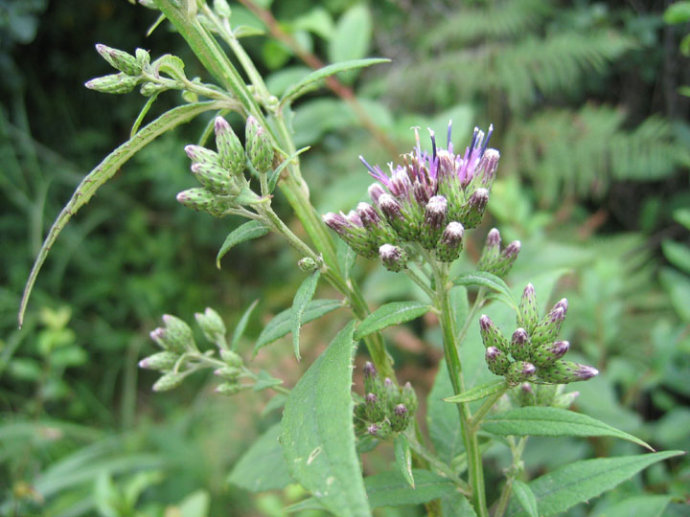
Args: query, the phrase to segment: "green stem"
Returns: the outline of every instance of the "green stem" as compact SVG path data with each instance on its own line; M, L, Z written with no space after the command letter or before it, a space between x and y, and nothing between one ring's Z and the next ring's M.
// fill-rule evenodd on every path
M443 336L444 354L452 386L455 394L460 394L465 391L461 363L458 350L458 343L454 313L450 298L450 290L452 286L448 281L447 267L436 265L434 269L437 292L437 299ZM486 501L482 460L476 432L472 425L470 409L468 403L461 403L457 405L464 444L467 456L469 481L472 491L471 499L478 517L489 517ZM465 323L463 337L469 324ZM471 310L468 321L473 317Z
M411 436L412 432L406 434L411 449L422 458L427 461L432 468L450 479L458 486L458 491L469 497L471 494L471 487L461 479L457 475L447 464L441 461L423 445L419 442L415 436Z
M513 464L507 476L505 485L502 490L495 510L494 517L502 517L507 509L512 491L512 486L514 481L522 470L520 465L521 461L521 457L527 441L527 437L522 437L516 446L514 443L513 437L509 437L513 459Z
M506 392L510 387L506 385L504 388L488 397L474 414L471 423L474 431L478 431L480 425L482 420L495 404Z

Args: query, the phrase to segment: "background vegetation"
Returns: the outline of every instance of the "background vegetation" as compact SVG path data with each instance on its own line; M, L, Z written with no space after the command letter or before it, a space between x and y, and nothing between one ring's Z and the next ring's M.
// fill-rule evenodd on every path
M406 1L292 0L270 6L284 36L247 38L246 46L262 67L275 94L306 72L305 57L331 61L374 55L393 59L359 76L339 75L340 86L357 93L357 108L324 88L299 102L294 121L299 145L313 146L303 162L315 202L324 211L352 207L369 183L356 155L381 163L410 148L412 126L443 128L452 117L458 142L476 125L496 124L493 144L504 156L488 210L507 238L523 240L523 251L510 278L517 283L547 269L563 272L553 297L568 296L572 312L564 332L584 359L604 373L581 387L577 405L587 413L644 439L659 449L690 449L690 220L688 100L681 87L690 82L681 40L688 25L663 23L664 3L525 0L410 2ZM75 1L0 0L0 191L2 195L0 273L0 513L8 515L184 515L283 515L283 507L301 497L299 488L256 497L226 480L232 466L253 439L278 420L262 393L249 393L229 399L213 394L202 374L169 395L151 395L152 374L137 371L137 361L153 349L147 335L165 311L189 318L207 306L219 307L227 323L235 323L252 300L260 300L256 315L279 312L289 304L298 281L295 254L269 237L232 251L218 272L214 258L226 234L238 223L180 209L173 196L192 184L182 147L194 139L201 127L185 127L154 145L118 174L64 232L41 275L23 331L16 330L16 308L32 261L48 226L85 172L127 135L143 99L136 95L110 97L82 88L86 79L109 72L92 47L97 42L131 51L137 46L183 56L190 77L201 72L176 35L163 26L144 38L155 19L151 11L120 0ZM690 461L683 459L655 466L573 515L600 515L626 493L672 494L668 515L687 515ZM439 356L437 323L430 320L387 334L403 381L411 380L422 393L430 389ZM625 450L629 444L533 439L524 458L531 473L576 459ZM295 364L289 344L265 349L258 361L293 380L324 346L323 329L307 327L302 365ZM412 289L393 275L376 269L365 286L370 301L384 302ZM245 7L233 4L233 17L255 27L267 27ZM265 324L257 315L250 322L245 352ZM500 467L502 454L489 452L489 461ZM390 508L380 515L415 515ZM467 249L476 260L480 241ZM270 2L245 2L261 10ZM338 319L319 324L337 328Z

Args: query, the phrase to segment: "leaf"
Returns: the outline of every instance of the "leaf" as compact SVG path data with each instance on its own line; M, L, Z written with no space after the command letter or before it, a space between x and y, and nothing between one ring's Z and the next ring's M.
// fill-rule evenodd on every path
M18 315L18 323L21 328L30 295L40 270L52 246L62 230L72 217L84 205L91 199L99 188L108 180L136 153L161 135L181 124L185 123L204 112L220 108L221 104L216 101L211 101L184 105L168 111L147 125L134 136L121 145L112 152L82 180L67 204L62 210L54 222L45 239L34 263L24 290Z
M671 496L665 495L641 495L628 498L613 505L607 507L602 511L597 511L593 517L628 517L632 515L636 517L663 517L666 508L671 500Z
M690 1L678 1L669 6L664 13L663 17L666 24L675 24L684 23L690 20Z
M284 412L281 428L281 440L288 466L294 478L329 510L339 516L371 516L358 457L355 448L354 428L352 424L353 403L351 395L352 373L352 360L355 347L353 340L354 322L351 322L337 335L327 349L311 366L290 393Z
M171 54L165 54L153 62L152 66L156 74L164 73L170 77L179 81L187 80L184 71L184 62L178 57Z
M359 59L365 57L369 49L372 32L372 24L371 15L367 7L361 4L357 4L346 11L337 22L335 30L332 36L327 50L329 61L333 63Z
M690 230L690 208L683 208L673 211L673 219L677 222L683 225L686 229Z
M300 330L304 313L306 307L313 297L320 277L320 271L316 270L304 280L298 289L294 297L291 315L291 324L293 340L293 350L297 361L301 359L299 344Z
M291 330L292 307L278 314L267 324L258 337L254 350L254 355L261 348L288 334ZM329 299L311 301L304 310L302 318L302 324L309 322L343 306L341 301Z
M232 338L230 344L230 350L236 351L239 341L244 333L250 317L257 305L260 299L257 299L248 307L241 317L233 332Z
M368 316L360 323L355 334L355 339L361 339L373 333L390 326L406 322L417 318L428 312L433 308L430 305L417 302L407 301L409 302L395 302L383 305Z
M433 388L428 397L428 411L427 415L430 437L433 443L439 459L449 464L459 454L464 450L464 445L458 415L458 407L444 401L445 398L453 394L453 390L444 359L439 364Z
M130 139L133 138L139 129L143 120L157 98L157 93L148 98L134 122L132 127L130 131Z
M298 156L311 148L307 146L298 150L294 153L285 159L271 174L268 180L268 192L272 193L274 190L280 177L281 172Z
M687 302L690 297L690 277L670 268L663 268L659 275L659 279L662 285L669 295L673 308L681 319L686 322L690 322L690 306Z
M667 239L662 242L662 250L665 257L672 265L686 273L690 274L690 247L680 243L672 241Z
M566 465L529 483L529 486L537 499L540 515L547 516L558 514L567 510L578 503L590 500L633 476L645 468L657 462L676 456L683 455L684 451L666 451L641 455L585 460ZM516 504L511 504L507 516L514 517L526 515Z
M318 87L319 83L326 78L340 72L366 67L381 63L390 62L390 60L385 58L368 58L364 59L355 59L336 63L326 66L314 71L286 90L280 102L281 105L285 105L293 101L304 94Z
M281 429L281 425L277 423L269 429L255 441L235 465L227 479L228 482L252 492L260 492L270 490L282 489L292 482L279 440Z
M466 497L459 493L456 492L441 499L441 517L476 517L476 512Z
M262 391L262 390L283 384L282 380L274 377L264 370L260 370L257 375L256 381L253 387L253 391Z
M402 433L397 435L394 441L394 449L396 464L398 471L412 489L415 489L415 483L412 471L412 458L410 446L406 436Z
M411 488L403 475L397 471L387 471L365 478L364 482L371 507L394 506L422 504L437 499L450 496L456 493L456 487L452 481L427 470L413 469L412 474L415 480L415 489Z
M515 409L493 416L487 417L482 427L487 432L500 435L529 436L609 436L629 441L652 450L650 446L643 441L633 436L586 415L563 409L548 407L525 407Z
M536 498L528 485L522 481L514 480L512 487L513 492L520 504L530 517L539 517L538 506Z
M481 399L494 394L502 390L506 390L507 386L504 380L499 380L477 386L462 393L444 399L444 401L454 403L463 403Z
M269 228L262 222L254 220L244 223L234 230L227 236L216 257L216 265L219 270L220 268L220 262L223 256L233 247L243 242L261 237L265 235L269 232Z
M515 307L516 305L510 289L504 281L499 277L490 273L477 271L462 274L454 280L455 285L484 287L499 294L502 299L511 306Z

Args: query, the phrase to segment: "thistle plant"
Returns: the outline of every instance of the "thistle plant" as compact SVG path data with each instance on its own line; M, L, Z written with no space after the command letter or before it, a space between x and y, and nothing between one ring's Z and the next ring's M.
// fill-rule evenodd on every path
M572 345L558 336L569 305L564 298L541 316L533 285L527 284L518 302L505 280L519 257L521 243L515 240L503 247L498 229L490 230L474 272L459 272L457 265L470 263L462 254L467 240L477 240L499 166L500 152L490 147L493 128L475 129L468 146L455 153L450 122L443 149L431 130L429 145L423 146L416 128L416 146L385 170L359 157L374 182L368 189L369 202L360 202L349 212L317 214L301 172L299 154L288 122L293 102L328 76L385 61L380 59L361 59L320 68L286 90L281 99L272 94L240 40L247 30L233 25L232 10L224 0L208 4L202 0L148 0L142 5L156 10L180 33L215 83L186 77L182 59L168 54L155 58L139 48L132 53L98 44L97 51L116 72L91 80L85 86L111 95L138 91L146 100L129 139L104 159L83 181L50 230L30 276L20 312L20 322L39 269L64 225L128 159L163 133L205 113L210 120L199 140L179 150L190 158L190 187L176 195L181 205L220 218L230 216L246 220L228 235L218 254L218 263L237 244L273 232L296 252L295 263L305 277L294 296L293 305L272 319L255 341L254 352L291 333L294 358L301 359L301 325L339 308L348 308L350 315L330 344L292 389L254 365L240 345L256 303L248 308L230 335L219 310L207 309L194 317L210 348L197 345L192 327L182 319L168 314L150 336L159 349L142 359L139 366L161 373L152 389L159 392L173 389L198 370L213 369L219 394L234 395L247 390L271 390L285 398L278 441L261 439L247 452L248 458L283 457L290 481L299 483L311 494L307 504L343 516L369 516L375 506L397 505L400 492L409 504L424 505L428 515L535 515L552 515L597 495L649 465L676 453L658 453L617 459L584 461L527 483L521 455L529 435L617 437L649 448L642 440L567 408L577 395L562 386L596 376L598 370L563 359ZM446 438L426 437L419 425L418 394L413 383L400 384L381 330L427 314L434 313L440 323L444 361L438 377L449 380L452 391L429 416L430 428L450 413L459 443L452 457L442 457ZM377 260L389 271L409 277L420 289L422 300L391 302L371 311L357 280L338 257L335 238L339 238L364 261ZM509 447L513 460L500 489L487 494L482 453L494 444ZM386 441L394 444L395 468L363 476L359 453ZM244 470L242 460L230 476L234 483L255 489L273 475L277 465L257 463L251 473ZM157 97L168 91L182 91L184 103L141 126ZM515 314L516 328L507 335L482 310L502 305ZM489 382L468 384L462 355L468 354L485 358L479 367ZM359 342L364 342L363 393L353 391L353 359ZM273 210L273 200L280 195L288 204L304 231L297 232ZM567 487L590 475L607 478L572 494ZM337 301L314 298L323 280L339 293ZM228 122L230 111L242 118L243 131ZM458 321L459 304L471 302L463 321ZM388 493L375 492L382 485L395 487ZM469 336L478 332L485 347Z

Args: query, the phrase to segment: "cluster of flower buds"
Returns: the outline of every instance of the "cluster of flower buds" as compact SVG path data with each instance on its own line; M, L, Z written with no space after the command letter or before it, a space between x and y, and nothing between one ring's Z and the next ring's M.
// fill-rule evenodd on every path
M529 283L524 291L519 305L517 321L519 327L508 340L485 314L480 319L480 331L486 350L486 360L490 370L497 375L504 376L507 382L515 386L526 381L549 384L566 384L571 382L587 380L599 374L595 368L561 359L569 349L569 342L556 340L568 309L567 299L563 299L556 303L551 310L543 318L539 317L534 289Z
M578 391L565 393L565 386L562 384L557 385L551 384L533 384L529 382L524 382L509 391L508 393L510 401L515 407L538 406L554 407L565 409L571 406L572 404L579 395Z
M112 74L92 79L84 84L87 88L104 93L115 94L123 94L131 92L135 87L143 81L142 74L144 67L148 66L150 61L150 57L148 52L142 49L137 49L134 56L124 51L108 47L102 44L96 44L96 51L115 69L120 72L116 74Z
M373 204L363 202L347 214L328 213L323 216L324 222L338 234L357 254L370 258L379 257L388 270L399 271L405 267L409 256L404 247L410 243L416 243L433 252L438 260L449 263L457 258L462 250L464 230L476 227L482 219L499 159L499 151L487 148L492 131L492 126L486 135L476 127L470 146L461 154L454 154L451 139L451 124L448 126L447 149L437 148L435 137L431 132L432 153L421 150L418 134L416 149L403 156L403 165L389 164L389 175L377 166L371 166L364 158L360 158L372 176L378 181L370 186L368 192Z
M273 149L269 138L265 131L253 117L248 118L246 126L246 153L239 139L225 118L218 116L214 124L216 151L197 145L189 145L184 148L192 162L191 171L202 186L185 190L177 194L177 200L182 204L193 209L206 212L217 217L223 216L227 210L243 204L250 204L260 199L249 187L249 183L244 174L247 162L260 174L265 174L271 170L273 158Z
M484 248L477 266L479 271L491 273L500 277L504 276L509 272L517 258L521 248L521 241L514 241L509 244L501 251L501 236L498 229L494 228L488 233Z
M413 420L418 405L416 395L409 381L401 389L389 378L381 379L372 363L367 362L364 368L364 381L365 393L364 400L354 407L355 427L358 434L373 436L380 439L384 439L404 431Z
M159 392L172 390L181 384L186 377L204 365L203 359L208 358L209 353L202 354L196 346L191 327L183 320L171 315L163 315L164 326L157 328L150 333L151 337L163 350L145 358L138 363L141 368L159 371L162 375L153 386L153 390ZM196 321L206 338L218 347L223 365L213 372L224 381L216 389L216 393L233 394L250 387L239 382L246 369L242 359L238 354L228 348L226 338L226 328L220 316L212 308L207 308L204 313L195 314Z

